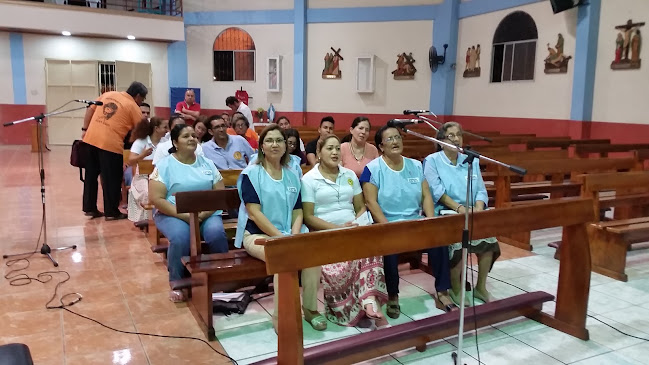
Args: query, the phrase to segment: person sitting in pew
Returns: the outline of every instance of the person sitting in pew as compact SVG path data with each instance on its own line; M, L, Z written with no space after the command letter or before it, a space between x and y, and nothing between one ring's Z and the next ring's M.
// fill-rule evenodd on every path
M226 122L228 125L227 134L232 135L238 135L238 132L234 129L235 125L235 121L242 117L246 118L243 114L239 112L235 112ZM251 140L259 141L259 135L255 132L254 128L248 128L245 133L243 137L247 140Z
M320 163L302 177L302 193L304 220L310 230L324 230L354 226L356 218L367 215L362 189L354 171L340 166L341 146L339 139L334 134L319 140L316 151ZM322 278L324 293L326 316L330 321L342 326L354 326L365 316L382 324L387 324L381 310L382 305L387 301L387 296L382 257L371 257L322 266Z
M246 167L254 154L254 151L248 142L243 137L235 135L231 136L226 133L227 125L220 115L213 115L207 119L206 123L209 135L213 137L207 142L202 145L205 156L214 162L217 168L221 170L242 169Z
M157 165L158 162L170 155L169 151L173 146L170 136L170 133L166 133L169 137L165 140L164 137L160 142L153 154L153 165ZM172 130L178 124L184 124L184 119L178 114L173 114L169 120L169 129ZM199 142L195 153L198 157L198 155L203 155L201 144Z
M149 121L145 119L135 127L131 136L133 143L130 151L128 164L131 169L141 161L146 160L152 160L156 149L159 144L161 139L169 130L168 125L168 121L158 117L154 117ZM135 222L139 222L147 219L147 212L143 207L141 203L145 203L148 197L148 175L141 175L139 171L136 167L136 173L133 177L128 194L128 220Z
M402 137L398 129L386 125L380 128L375 134L375 144L382 152L382 156L373 160L367 164L360 178L366 203L369 210L375 222L382 223L417 219L422 218L422 210L425 217L434 217L434 205L428 184L424 178L422 165L420 161L408 158L402 156L403 146ZM428 254L428 263L433 269L438 300L448 312L456 308L448 295L450 283L448 249L444 247L437 247L426 250ZM398 267L399 261L399 254L384 256L385 281L387 285L388 299L386 312L389 317L397 319L400 315L400 309L398 297L399 275Z
M350 140L341 144L341 162L343 166L352 170L360 177L364 168L369 162L379 156L377 148L373 145L367 142L371 127L368 117L358 116L353 121L350 130Z
M307 165L308 163L306 156L303 151L298 148L298 144L301 143L299 132L295 129L290 128L283 130L287 137L287 147L289 152L292 156L296 156L300 159L299 164L302 165Z
M435 208L436 214L445 209L454 211L459 214L464 214L468 208L478 212L486 209L488 202L488 197L486 188L480 172L478 159L473 160L472 180L473 190L473 195L470 202L466 201L468 167L463 161L469 156L460 153L455 149L442 145L442 150L426 157L424 161L424 174L429 185L430 191L436 204ZM469 253L475 253L478 257L479 273L474 293L475 297L485 302L489 302L491 297L486 287L487 276L497 258L501 255L498 240L494 237L484 239L472 240ZM450 245L448 249L451 268L451 287L450 296L454 303L459 305L460 299L462 264L461 266L462 251L461 242ZM455 122L447 122L438 130L437 139L462 147L463 143L462 130L461 126ZM467 295L465 305L471 305Z
M178 124L171 130L171 139L173 146L170 150L170 157L160 160L156 166L150 177L149 190L149 198L157 210L154 215L154 220L157 228L169 241L167 256L170 283L186 276L186 270L181 261L181 257L190 255L190 230L188 213L180 214L176 212L175 201L175 194L179 192L224 189L221 175L212 161L202 156L195 154L198 143L193 127L183 124ZM228 243L221 216L222 211L206 211L199 214L201 235L207 244L210 253L224 253L228 251ZM183 292L171 290L169 299L174 302L181 302L187 300Z
M265 262L264 246L255 244L255 240L300 233L307 230L303 225L303 218L300 179L289 166L290 159L286 145L286 137L277 124L270 124L261 133L261 143L257 161L242 171L237 182L237 186L242 203L239 212L235 246L239 248L243 246L250 255ZM328 322L317 310L317 294L321 270L320 266L302 270L301 279L303 288L302 301L305 320L316 330L325 330ZM277 293L272 323L277 331ZM274 277L274 291L279 291L277 275Z

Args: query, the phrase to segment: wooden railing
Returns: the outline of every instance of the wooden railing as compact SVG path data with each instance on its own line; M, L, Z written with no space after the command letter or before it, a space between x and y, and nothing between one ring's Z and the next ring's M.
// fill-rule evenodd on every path
M183 11L182 0L25 0L32 2L38 2L62 5L87 7L92 8L99 8L151 14L174 16L183 16Z

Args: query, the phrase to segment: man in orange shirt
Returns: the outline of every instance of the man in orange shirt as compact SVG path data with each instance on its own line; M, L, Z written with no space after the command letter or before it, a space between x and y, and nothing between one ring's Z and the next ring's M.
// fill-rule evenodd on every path
M126 92L109 91L103 94L97 99L103 105L92 106L87 109L82 130L82 140L89 145L83 196L83 210L87 216L96 218L105 214L97 210L97 200L98 184L97 179L101 174L104 205L106 220L114 220L127 218L127 215L119 211L119 205L121 197L121 182L123 178L123 156L124 136L143 119L141 111L139 107L144 101L148 92L146 86L139 82L133 82Z

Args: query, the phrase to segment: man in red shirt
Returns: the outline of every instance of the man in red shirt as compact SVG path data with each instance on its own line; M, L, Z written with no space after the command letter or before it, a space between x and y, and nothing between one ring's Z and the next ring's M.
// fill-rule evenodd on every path
M178 102L175 109L175 113L181 114L188 125L193 125L195 121L199 116L201 111L200 104L195 102L195 93L193 89L188 89L185 93L184 101Z

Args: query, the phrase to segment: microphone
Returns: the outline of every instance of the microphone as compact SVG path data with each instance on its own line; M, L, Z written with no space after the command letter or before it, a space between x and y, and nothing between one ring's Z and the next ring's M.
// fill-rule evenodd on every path
M102 106L103 104L103 102L99 101L86 100L80 99L75 99L74 101L76 102L85 103L89 105L93 105Z
M405 115L413 115L429 113L431 111L425 110L404 110L403 113Z
M421 123L421 121L417 119L393 119L387 122L388 127L397 128L402 128L408 125Z

